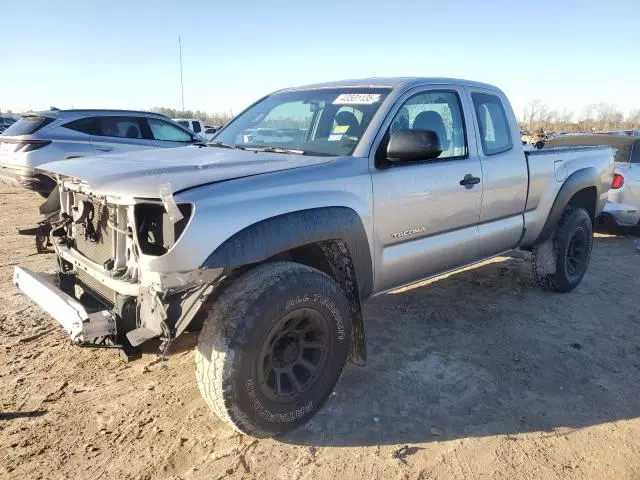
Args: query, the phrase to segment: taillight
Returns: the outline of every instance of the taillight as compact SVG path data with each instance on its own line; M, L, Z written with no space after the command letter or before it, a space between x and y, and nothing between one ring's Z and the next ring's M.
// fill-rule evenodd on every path
M619 174L615 173L613 179L611 186L612 189L617 189L621 188L624 184L624 179L623 175Z
M39 149L51 143L51 141L45 140L23 140L25 141L20 141L16 147L15 152L19 151L23 153Z

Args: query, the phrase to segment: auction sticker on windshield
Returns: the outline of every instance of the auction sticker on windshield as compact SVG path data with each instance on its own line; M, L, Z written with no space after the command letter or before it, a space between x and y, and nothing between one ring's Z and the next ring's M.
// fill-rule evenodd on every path
M355 93L350 94L340 94L333 102L334 105L370 105L375 103L379 101L381 96L380 94L373 94Z

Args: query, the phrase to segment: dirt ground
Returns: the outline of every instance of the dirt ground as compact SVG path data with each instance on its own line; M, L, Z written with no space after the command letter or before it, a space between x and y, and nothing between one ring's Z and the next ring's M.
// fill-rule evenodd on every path
M561 295L542 292L533 285L527 253L518 252L450 276L372 299L365 308L369 361L365 368L347 365L335 393L309 424L284 438L257 441L234 433L207 410L195 384L193 353L195 335L189 334L165 364L152 364L153 354L126 365L115 351L83 349L70 345L63 330L11 286L13 266L22 263L36 270L53 269L53 255L36 255L31 238L17 236L16 228L36 222L39 196L20 190L0 186L0 478L23 479L208 479L231 478L332 479L421 479L640 478L640 362L639 253L635 251L633 237L598 236L587 276L573 293Z

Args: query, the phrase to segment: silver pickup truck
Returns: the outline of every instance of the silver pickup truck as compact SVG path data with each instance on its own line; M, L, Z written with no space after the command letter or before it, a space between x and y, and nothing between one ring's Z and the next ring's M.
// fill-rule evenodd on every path
M149 151L50 163L43 168L58 180L61 215L49 234L58 258L59 273L49 276L17 266L13 283L61 324L79 346L106 344L128 348L159 337L162 355L185 329L201 329L195 358L197 381L206 403L223 420L244 434L262 437L286 432L307 421L332 391L347 359L362 365L366 358L362 303L369 297L518 248L531 251L534 279L544 289L566 293L582 282L592 249L592 223L605 204L613 176L613 150L607 147L561 148L524 153L515 116L505 95L494 86L468 81L433 78L396 78L345 81L281 90L257 101L222 129L209 146Z

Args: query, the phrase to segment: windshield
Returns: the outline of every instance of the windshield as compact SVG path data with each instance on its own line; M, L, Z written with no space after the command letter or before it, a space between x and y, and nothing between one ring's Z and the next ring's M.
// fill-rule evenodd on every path
M389 90L370 88L343 88L339 89L322 89L277 93L267 97L250 108L240 115L214 137L213 143L219 142L223 145L251 149L285 149L293 153L334 156L348 155L352 153Z

